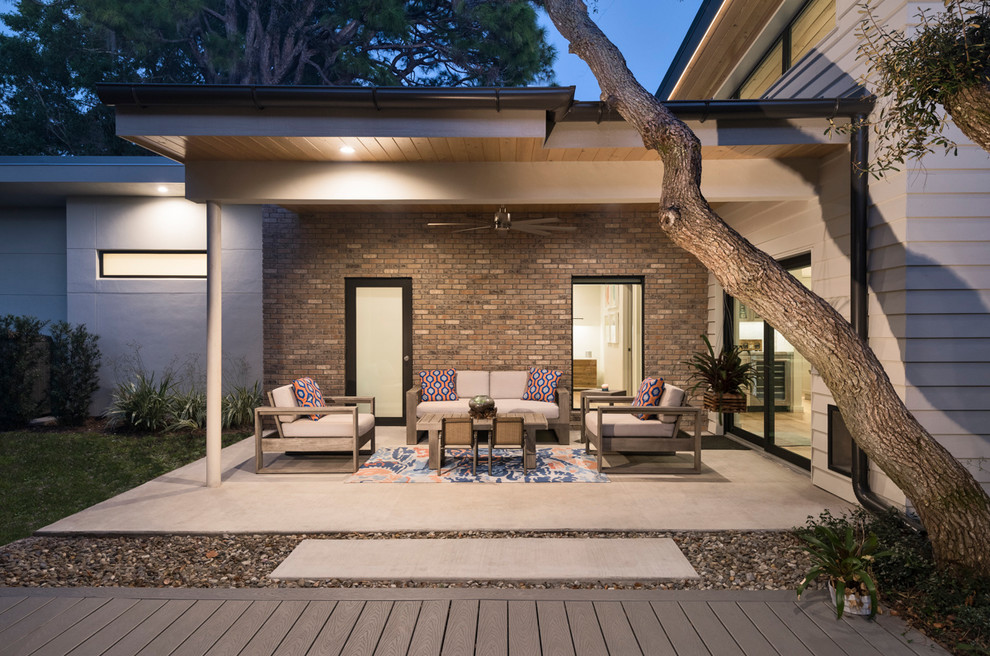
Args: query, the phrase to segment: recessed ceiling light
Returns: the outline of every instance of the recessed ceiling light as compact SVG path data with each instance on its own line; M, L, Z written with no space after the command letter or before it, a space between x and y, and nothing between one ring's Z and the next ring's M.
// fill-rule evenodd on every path
M339 147L339 151L344 154L351 154L355 153L355 149L352 146L346 145Z
M164 185L159 185L156 190L160 193L165 193L168 191L168 187Z

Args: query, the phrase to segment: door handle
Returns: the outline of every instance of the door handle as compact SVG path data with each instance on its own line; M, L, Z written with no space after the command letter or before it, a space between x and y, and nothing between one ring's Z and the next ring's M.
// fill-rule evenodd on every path
M407 355L403 357L403 359L405 362L409 362L410 360L410 356Z

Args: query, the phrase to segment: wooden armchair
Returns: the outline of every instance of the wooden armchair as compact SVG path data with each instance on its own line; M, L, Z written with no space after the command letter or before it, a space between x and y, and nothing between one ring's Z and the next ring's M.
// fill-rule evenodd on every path
M373 453L375 449L375 436L374 397L341 396L324 397L324 407L302 407L298 406L291 384L274 389L267 394L270 406L255 409L256 473L269 473L264 466L264 453L322 453L338 451L351 451L353 471L357 472L361 447L370 443L370 450L363 453ZM275 430L263 431L263 421L266 416L274 419ZM360 413L356 404L370 404L370 413ZM318 416L316 420L311 419L312 414Z
M629 473L701 473L701 427L703 408L683 405L687 397L682 389L669 384L665 388L659 406L635 406L614 404L634 402L634 397L587 397L582 399L582 441L588 454L593 444L597 455L597 470L603 472L603 452L636 453L669 453L681 451L692 451L694 455L693 466L689 468L683 466L663 465L629 468ZM686 437L679 437L682 418L687 415L695 416L693 435ZM647 419L640 419L637 415L655 415ZM616 472L621 470L611 467L606 469Z

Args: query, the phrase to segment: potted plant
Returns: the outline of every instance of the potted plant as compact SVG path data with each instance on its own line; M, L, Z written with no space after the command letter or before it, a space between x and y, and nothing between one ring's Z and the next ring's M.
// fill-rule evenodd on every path
M717 356L707 335L701 335L707 347L707 351L694 354L691 359L683 363L694 370L689 379L695 381L692 391L702 388L704 392L704 408L714 411L725 413L744 412L746 408L746 397L742 390L759 379L752 362L743 362L741 355L743 349L738 346L727 348L723 347Z
M842 536L829 526L819 525L808 531L797 533L807 544L801 548L811 555L812 567L796 590L799 596L810 583L823 575L827 577L830 596L836 608L837 618L841 618L845 609L853 614L875 616L878 607L877 590L870 569L875 558L885 556L890 552L878 552L878 541L876 535L870 534L862 539L857 539L850 525Z

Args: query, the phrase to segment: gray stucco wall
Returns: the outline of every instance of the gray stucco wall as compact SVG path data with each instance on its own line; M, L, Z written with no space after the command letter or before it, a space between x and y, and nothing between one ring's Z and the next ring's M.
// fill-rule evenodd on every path
M66 238L64 213L61 208L32 207L28 208L0 208L0 314L29 315L45 320L57 321L66 319Z
M110 402L113 386L131 370L135 355L139 353L143 369L161 374L168 367L185 376L188 382L199 381L205 376L206 324L206 281L202 279L99 279L98 251L105 249L165 250L206 250L206 206L175 198L69 198L66 204L66 238L67 320L73 323L84 323L99 336L104 363L101 372L101 387L90 408L93 414L102 413ZM261 207L250 206L223 207L223 341L225 389L236 384L250 384L262 379L262 296Z

